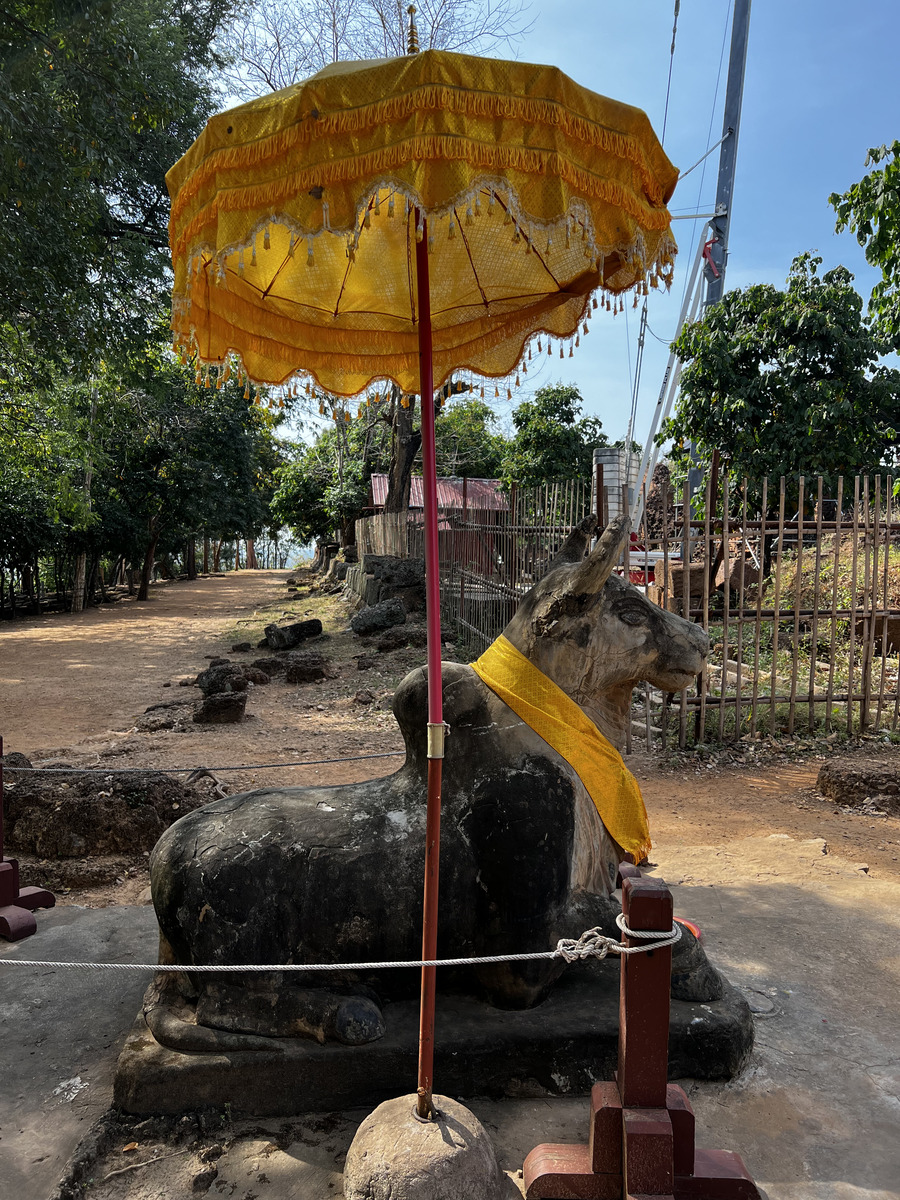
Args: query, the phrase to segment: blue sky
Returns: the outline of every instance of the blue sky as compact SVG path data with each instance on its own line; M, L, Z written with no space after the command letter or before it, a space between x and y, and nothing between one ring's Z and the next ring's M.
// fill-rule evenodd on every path
M852 234L836 235L828 194L845 189L862 176L867 148L900 138L900 72L896 63L900 13L896 0L753 0L726 285L730 288L764 281L783 286L793 256L808 249L819 252L827 268L843 262L856 276L857 285L866 300L875 278ZM673 0L533 0L533 30L517 45L517 58L557 65L578 82L646 110L658 134L662 132L674 7ZM720 137L732 9L729 0L682 0L673 68L665 147L674 164L685 171ZM631 399L629 349L634 363L639 312L628 309L628 325L622 316L593 322L591 335L559 374L549 360L540 383L562 380L580 387L587 413L599 416L611 441L625 435ZM674 332L691 246L692 221L677 221L675 229L681 249L675 284L669 296L651 295L649 325L658 336L668 339ZM718 152L679 185L670 204L673 212L713 210ZM647 339L636 431L637 440L645 438L669 350L651 336ZM721 78L715 89L724 42Z

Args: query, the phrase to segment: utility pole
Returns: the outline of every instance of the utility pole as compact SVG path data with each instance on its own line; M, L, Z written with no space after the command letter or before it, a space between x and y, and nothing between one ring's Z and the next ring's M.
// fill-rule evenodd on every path
M751 0L734 0L729 64L723 120L723 139L720 152L715 211L710 223L711 237L703 248L703 271L707 284L703 307L704 311L721 300L724 290L724 281L728 255L728 240L735 175L750 18ZM691 494L700 486L701 470L693 465L688 474ZM692 442L690 450L692 460L696 463L696 448Z
M718 302L723 294L728 251L728 239L735 174L748 38L751 0L735 0L723 123L723 140L720 153L715 212L711 225L712 237L707 244L704 267L707 286L704 309Z

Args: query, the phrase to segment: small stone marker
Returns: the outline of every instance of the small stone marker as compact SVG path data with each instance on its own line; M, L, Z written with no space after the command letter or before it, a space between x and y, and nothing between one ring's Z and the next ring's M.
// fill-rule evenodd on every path
M433 1096L437 1114L436 1120L422 1121L415 1116L416 1095L410 1094L381 1103L361 1124L349 1149L344 1170L344 1200L501 1200L505 1179L499 1169L489 1136L475 1116L462 1105L444 1096Z

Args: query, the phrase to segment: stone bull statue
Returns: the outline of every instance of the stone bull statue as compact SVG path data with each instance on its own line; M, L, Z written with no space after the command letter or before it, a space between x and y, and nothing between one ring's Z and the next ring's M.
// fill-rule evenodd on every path
M355 1045L382 1036L382 1001L415 994L419 972L394 969L368 975L301 973L208 976L190 973L190 964L346 963L417 959L420 954L425 815L427 670L421 667L403 679L392 705L406 744L406 764L394 775L351 785L262 789L222 799L184 817L164 832L150 859L153 900L161 929L161 960L185 965L186 972L160 976L144 1003L147 1022L159 1043L181 1050L272 1049L271 1037L308 1036ZM611 835L575 769L489 688L471 665L442 664L445 719L449 726L444 767L438 948L440 957L479 956L552 949L560 937L575 937L597 924L614 935L616 873L627 852ZM503 634L508 644L563 690L613 746L622 746L633 686L643 679L668 692L680 690L701 670L709 640L699 627L650 603L639 590L612 573L625 535L625 524L613 522L586 559L584 555L596 522L590 517L571 535L547 575L529 591ZM440 970L438 987L477 990L498 1007L523 1008L539 1003L565 968L562 960ZM672 992L681 999L708 1000L720 997L723 983L687 931L676 950Z

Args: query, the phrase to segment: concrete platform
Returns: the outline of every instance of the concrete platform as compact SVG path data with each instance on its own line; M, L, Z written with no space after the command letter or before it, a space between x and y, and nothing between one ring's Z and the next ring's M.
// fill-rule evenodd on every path
M111 1102L115 1057L131 1025L148 981L145 974L65 971L39 967L6 967L0 966L0 1195L21 1200L46 1200L81 1138ZM157 955L158 929L152 906L91 909L69 906L37 912L37 933L15 944L0 942L0 958L46 961L153 962Z
M273 1039L273 1052L248 1051L214 1054L180 1053L158 1045L141 1015L135 1024L119 1059L114 1091L116 1106L131 1114L168 1113L229 1105L233 1114L267 1117L375 1104L408 1090L417 1070L418 1002L404 1001L385 1006L386 1034L381 1040L362 1046L321 1045L309 1039ZM619 962L571 965L544 1004L526 1011L499 1010L466 996L437 996L435 1074L445 1092L457 1096L527 1097L588 1093L594 1081L611 1077L617 1063ZM706 1003L673 1002L670 1025L670 1077L729 1080L743 1068L753 1044L752 1018L746 1000L730 985L721 1001Z

